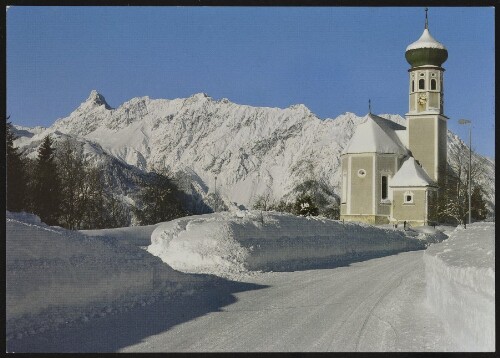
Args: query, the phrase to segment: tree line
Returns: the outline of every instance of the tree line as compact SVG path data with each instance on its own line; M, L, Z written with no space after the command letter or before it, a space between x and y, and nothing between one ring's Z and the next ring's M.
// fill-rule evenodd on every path
M13 132L11 123L7 122L6 131L6 209L15 212L25 211L38 215L43 222L49 225L56 225L70 229L96 229L129 226L133 214L141 225L152 224L177 218L189 214L182 206L182 195L175 183L165 172L148 172L139 183L138 203L130 209L111 192L105 182L105 169L87 160L83 148L83 144L66 139L56 144L50 135L45 136L38 150L37 156L34 160L24 156L14 144L16 137Z
M446 172L446 176L440 180L438 184L440 188L438 198L431 207L432 214L438 222L443 223L464 225L468 221L469 209L469 191L468 184L470 178L471 186L471 196L470 200L471 212L471 217L473 221L478 221L485 220L489 215L485 198L485 191L480 182L484 177L486 169L485 159L473 155L469 171L469 148L462 144L458 147L448 153L449 161Z
M316 216L320 215L327 218L339 220L340 216L340 212L339 201L335 199L328 199L324 193L325 189L321 184L314 180L308 180L293 188L297 195L295 199L291 201L287 201L283 199L278 200L274 200L269 189L264 194L257 196L252 205L253 209L264 211L271 211L284 212L302 216ZM335 197L334 192L327 192L329 197Z
M7 121L6 132L6 194L7 210L16 212L23 211L34 213L49 225L57 225L71 229L94 229L129 226L133 215L139 224L147 225L170 220L191 214L187 204L190 200L189 196L181 191L176 183L164 169L156 169L144 175L140 182L136 183L139 188L136 204L130 208L113 195L106 184L104 176L105 169L90 163L86 158L81 144L66 139L56 146L50 136L46 136L38 149L37 157L33 159L27 158L14 145L15 136L11 124ZM474 156L470 172L468 168L468 149L463 146L449 154L450 159L446 177L439 184L440 188L439 195L431 207L432 215L438 223L464 224L468 215L468 181L470 176L472 184L471 213L474 220L484 220L489 215L484 198L485 193L479 182L485 171L485 164ZM274 201L269 190L254 200L252 208L264 211L271 210L305 216L321 215L333 219L340 219L339 201L326 198L337 196L323 185L314 180L308 180L296 187L297 197L293 202L282 200ZM220 205L222 210L228 210L225 206Z
M485 198L485 191L480 182L485 174L486 166L483 159L473 156L469 172L469 149L463 145L457 149L449 153L450 160L446 172L446 176L439 181L439 192L436 198L430 205L430 215L435 222L443 224L463 225L467 222L469 201L468 187L469 177L471 181L471 216L474 222L484 220L489 216ZM336 220L340 219L340 208L337 200L328 200L321 190L321 185L313 180L309 180L296 187L295 191L299 193L294 201L274 200L270 190L259 196L254 201L252 207L256 210L285 212L305 216L315 216L319 215ZM327 193L331 196L336 196L332 193Z

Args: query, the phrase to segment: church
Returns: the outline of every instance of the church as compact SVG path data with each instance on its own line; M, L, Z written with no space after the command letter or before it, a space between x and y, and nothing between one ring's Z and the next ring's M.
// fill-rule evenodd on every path
M447 60L448 54L446 47L431 36L428 28L427 9L426 12L425 27L421 37L406 48L405 57L410 66L409 72L409 110L406 116L406 127L370 113L366 115L362 123L357 126L351 139L343 151L341 157L342 176L341 209L341 220L363 222L373 224L401 223L406 222L413 226L432 225L435 221L432 208L438 194L438 183L445 178L447 158L447 118L444 114L443 105L444 88L442 64Z

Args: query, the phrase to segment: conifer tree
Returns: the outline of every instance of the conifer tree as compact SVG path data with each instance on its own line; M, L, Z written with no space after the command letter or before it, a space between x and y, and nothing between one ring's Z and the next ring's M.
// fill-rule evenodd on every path
M17 147L14 146L14 141L16 137L13 132L11 123L7 122L6 125L6 208L11 211L18 212L26 209L27 201L27 178L24 161L19 152Z
M57 225L60 211L60 185L57 165L54 158L55 152L52 140L48 134L44 139L38 150L38 156L36 162L34 175L33 200L33 212L38 215L43 222L49 225Z
M483 197L483 192L482 188L477 184L472 190L471 199L471 215L474 220L482 220L486 219L488 212L486 207L486 203Z

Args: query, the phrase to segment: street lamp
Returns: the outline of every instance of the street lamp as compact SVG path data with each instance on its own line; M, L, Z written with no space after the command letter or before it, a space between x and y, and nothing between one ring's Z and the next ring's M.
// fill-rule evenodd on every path
M471 121L466 119L461 119L457 122L460 124L467 125L468 123L469 127L469 163L468 184L468 198L469 196L468 205L468 218L469 226L471 223L471 154L472 150L471 143Z
M215 207L215 211L216 213L218 208L218 204L217 187L217 175L215 175L215 199L214 197L215 201L214 205Z

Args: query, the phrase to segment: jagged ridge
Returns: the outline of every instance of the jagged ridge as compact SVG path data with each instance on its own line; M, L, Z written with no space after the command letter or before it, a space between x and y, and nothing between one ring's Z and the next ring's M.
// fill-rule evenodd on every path
M104 153L142 171L157 167L166 167L184 183L184 187L195 191L204 199L215 190L215 181L217 176L217 190L227 205L235 204L250 207L257 196L269 192L276 199L293 197L297 186L309 180L315 180L333 193L339 193L340 181L340 154L352 135L355 127L363 119L352 113L346 113L334 119L321 120L303 105L295 105L285 108L254 107L232 103L227 99L216 100L201 92L188 98L168 99L133 98L115 109L110 107L99 93L93 90L88 99L67 117L56 121L51 127L29 139L24 137L19 143L29 143L48 133L57 131L91 142L98 143ZM494 211L494 164L490 161L485 179L490 207ZM450 150L462 144L458 137L449 131L448 143ZM398 115L382 115L402 125L407 121Z

